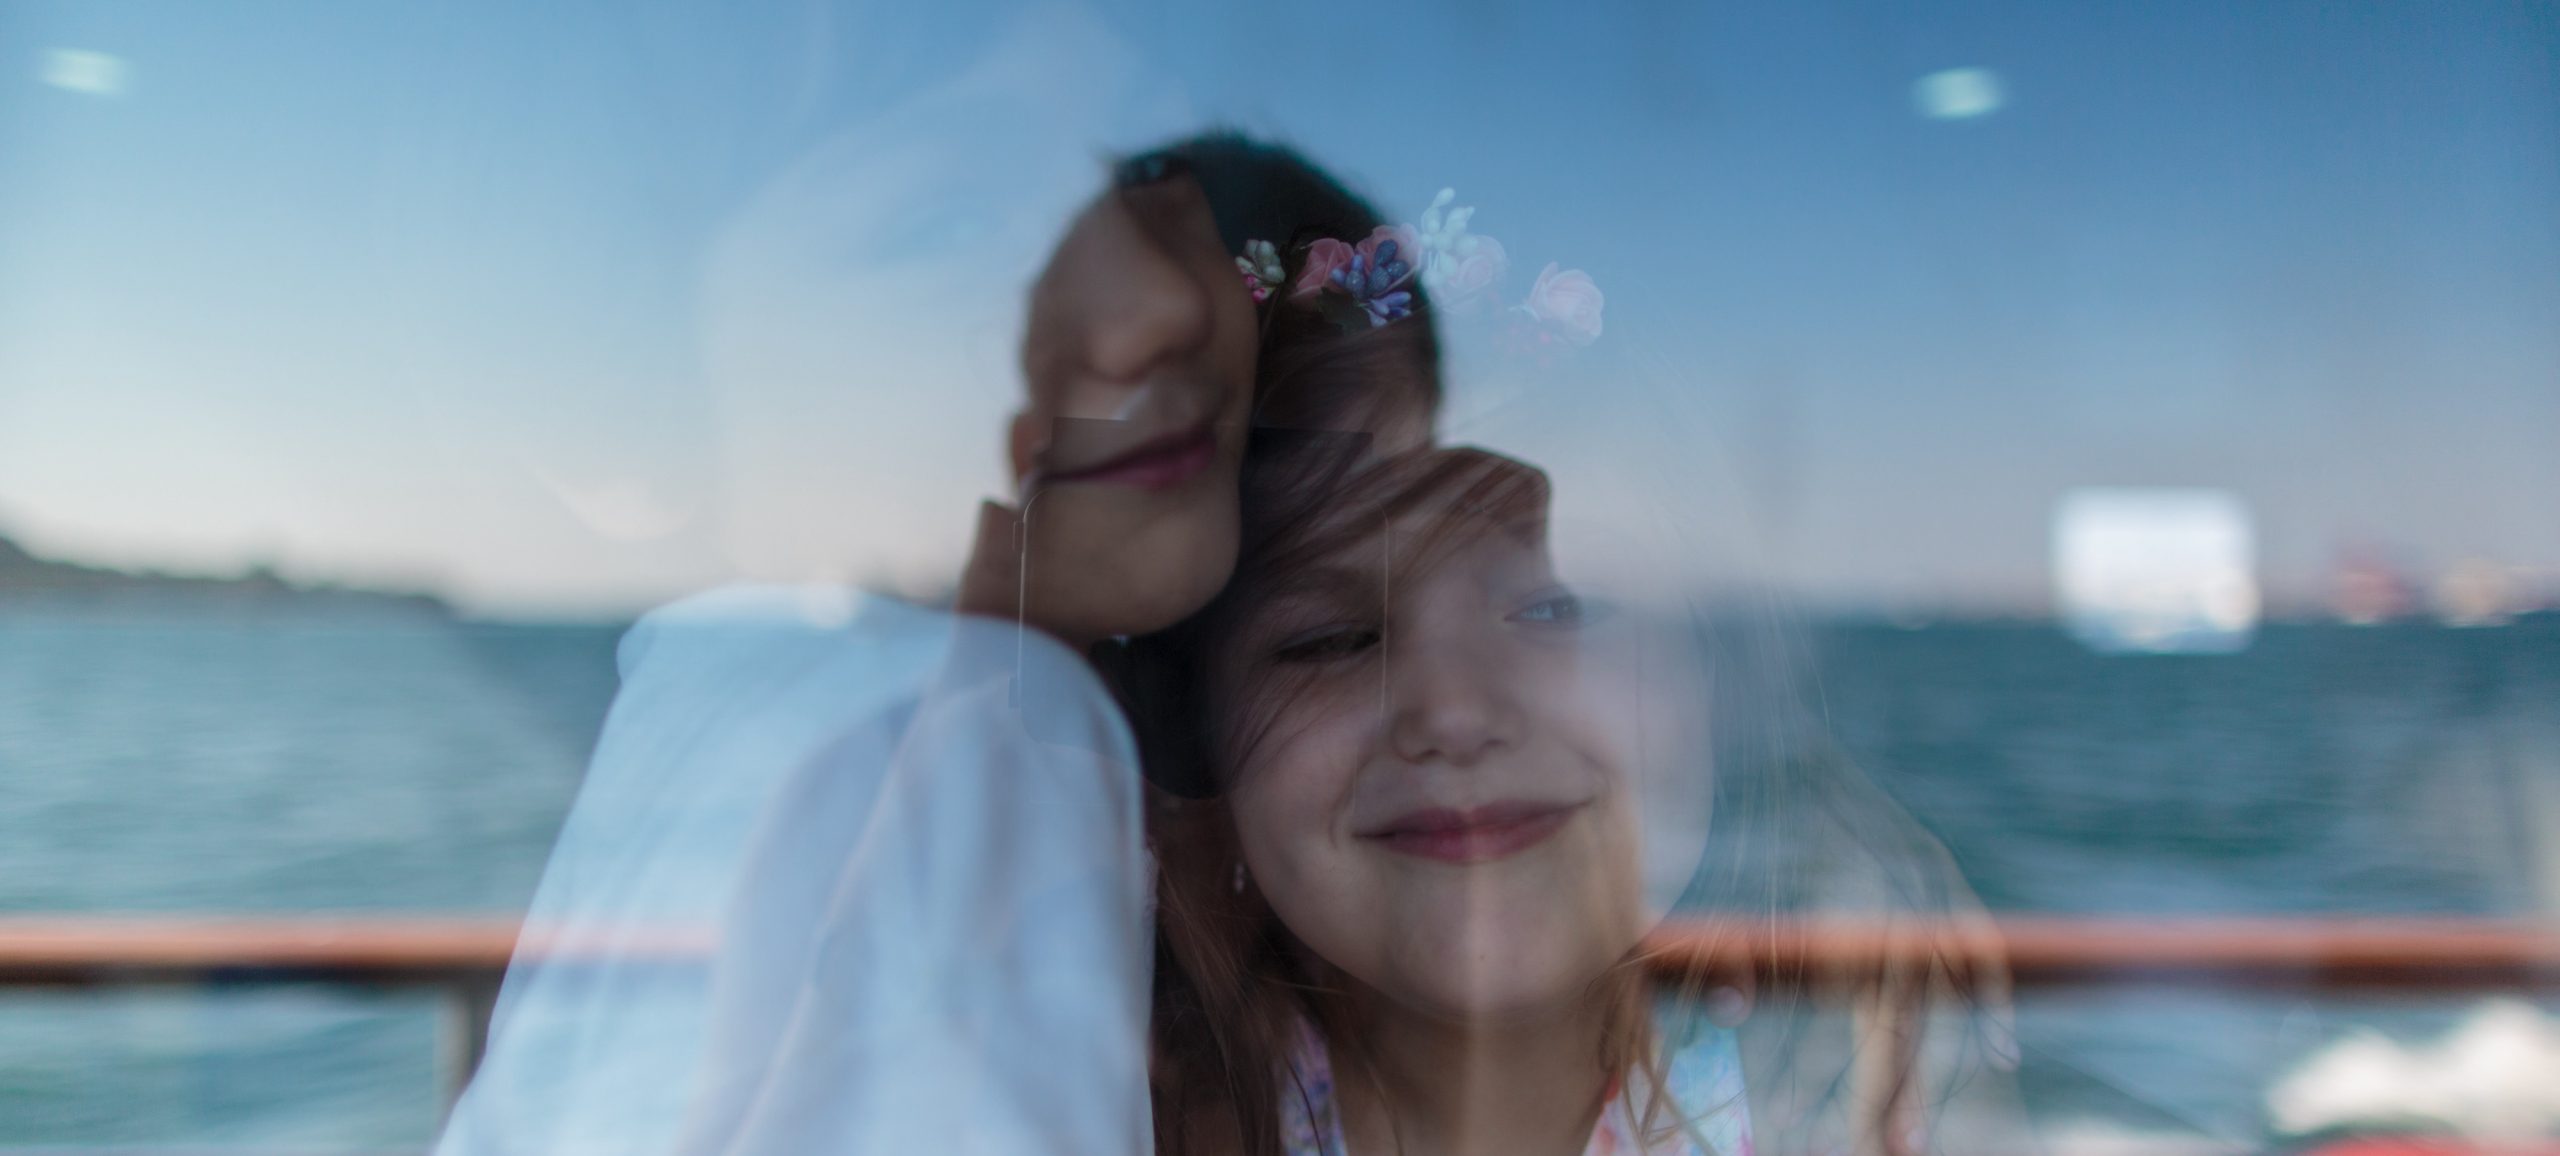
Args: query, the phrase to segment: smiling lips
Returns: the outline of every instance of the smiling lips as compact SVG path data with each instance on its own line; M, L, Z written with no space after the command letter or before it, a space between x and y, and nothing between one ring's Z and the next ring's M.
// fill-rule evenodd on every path
M1149 440L1101 462L1050 475L1048 483L1096 483L1126 485L1149 490L1162 490L1176 487L1205 471L1215 460L1218 446L1212 427L1205 424Z
M1565 824L1582 805L1576 804L1505 802L1467 809L1433 808L1411 812L1362 835L1395 852L1447 863L1479 863L1500 859L1527 849L1547 839Z

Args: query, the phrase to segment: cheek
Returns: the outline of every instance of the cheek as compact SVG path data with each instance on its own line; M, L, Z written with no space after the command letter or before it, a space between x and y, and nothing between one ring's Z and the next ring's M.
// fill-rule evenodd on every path
M1525 679L1516 694L1529 716L1528 725L1557 753L1538 762L1547 773L1564 779L1556 788L1573 794L1596 796L1605 807L1627 807L1629 795L1640 795L1645 763L1647 706L1638 699L1636 682L1618 677L1619 672L1579 661L1522 662L1522 669L1538 673ZM1640 799L1631 809L1641 811Z
M1647 846L1646 822L1642 816L1643 799L1621 789L1606 799L1595 818L1596 841L1589 866L1586 899L1595 918L1594 931L1609 941L1630 943L1648 929L1652 921L1645 902L1644 863L1653 849Z
M1251 411L1258 364L1258 325L1249 301L1241 316L1220 326L1220 346L1215 356L1218 363L1219 380L1232 384L1231 395L1224 409L1227 420L1240 423L1248 417Z
M1534 704L1528 726L1544 740L1532 746L1534 761L1559 793L1591 799L1590 811L1574 837L1562 843L1535 887L1523 892L1518 915L1537 937L1578 940L1581 945L1562 953L1577 960L1570 968L1609 962L1651 926L1655 912L1649 902L1651 865L1665 853L1695 862L1695 846L1668 847L1657 845L1658 823L1651 810L1668 802L1653 787L1645 758L1641 712L1631 709L1620 687L1569 670L1523 688L1521 701Z
M1648 789L1643 717L1622 693L1625 688L1578 674L1533 686L1523 699L1537 704L1530 725L1551 744L1538 762L1558 778L1557 790L1591 798L1590 839L1573 858L1568 873L1580 879L1571 889L1594 911L1619 909L1639 894L1638 871L1648 849L1644 841L1651 821L1647 811L1661 802Z
M1285 696L1294 707L1255 723L1255 738L1244 758L1227 764L1235 768L1231 796L1240 850L1258 889L1295 933L1328 956L1327 945L1340 938L1333 929L1359 925L1365 896L1373 893L1350 835L1342 829L1345 804L1368 749L1366 729L1337 709L1322 709L1321 693L1297 687Z
M1334 712L1325 710L1305 688L1292 687L1268 697L1288 701L1287 709L1237 717L1233 737L1241 741L1228 751L1232 797L1241 841L1253 857L1267 861L1275 885L1297 864L1300 869L1331 854L1337 841L1335 826L1359 765L1363 747L1355 728L1343 725Z
M1148 567L1182 608L1185 617L1213 599L1234 573L1240 533L1240 517L1231 472L1173 495L1157 497L1116 526L1097 528L1095 538Z
M1715 777L1705 722L1708 700L1703 673L1685 665L1657 661L1611 666L1591 672L1582 696L1588 708L1576 741L1606 767L1628 871L1635 877L1627 886L1641 895L1648 924L1669 914L1687 892L1706 853L1714 807Z
M1261 331L1260 305L1255 302L1222 244L1214 244L1204 253L1196 274L1207 289L1215 347L1209 354L1219 368L1236 371L1241 375L1221 380L1252 382Z

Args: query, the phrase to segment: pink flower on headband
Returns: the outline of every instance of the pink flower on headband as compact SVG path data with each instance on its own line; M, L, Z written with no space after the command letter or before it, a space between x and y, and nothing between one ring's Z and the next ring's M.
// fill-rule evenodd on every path
M1290 299L1304 303L1327 289L1334 271L1348 267L1356 253L1352 245L1331 237L1315 241L1308 249L1300 275L1291 288Z
M1401 288L1411 277L1421 251L1418 234L1411 225L1381 226L1356 245L1330 238L1318 240L1308 248L1306 261L1290 293L1292 300L1304 301L1330 288L1340 291L1342 287L1334 284L1333 273L1351 268L1355 258L1362 259L1362 268L1375 270L1379 265L1378 255L1381 246L1390 241L1396 242L1395 258L1404 261L1408 271L1380 293Z
M1576 345L1589 345L1601 335L1604 298L1591 277L1579 269L1559 272L1559 265L1551 261L1541 273L1524 301L1518 308L1551 328Z
M1569 346L1589 346L1603 334L1604 296L1588 273L1548 263L1525 298L1505 309L1499 287L1508 273L1509 254L1498 240L1470 232L1474 208L1454 205L1455 190L1442 188L1416 224L1380 225L1356 243L1332 237L1315 241L1303 250L1303 262L1287 293L1292 303L1322 312L1346 328L1384 325L1414 314L1427 291L1437 307L1452 316L1481 312L1488 300L1499 312L1494 340L1503 348L1548 360Z

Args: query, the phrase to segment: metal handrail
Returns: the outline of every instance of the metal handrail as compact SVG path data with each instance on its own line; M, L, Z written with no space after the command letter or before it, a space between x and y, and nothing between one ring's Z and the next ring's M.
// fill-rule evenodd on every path
M2041 988L2161 982L2232 984L2324 989L2421 989L2560 986L2560 926L2528 921L2446 917L2194 918L2013 916L1943 922L1835 918L1801 921L1691 921L1667 925L1648 944L1656 972L1679 976L1747 965L1762 978L1787 983L1933 964L1964 968L1996 962L2022 988Z
M1884 967L1999 965L2023 989L2159 982L2261 985L2295 990L2560 988L2560 928L2531 922L2422 917L2213 919L2012 917L1936 923L1837 919L1806 921L1689 919L1663 926L1645 945L1646 960L1659 976L1704 978L1747 967L1762 984L1813 989L1874 974ZM301 983L439 992L450 1010L444 1066L448 1093L457 1093L480 1059L501 977L518 954L559 961L604 954L618 960L658 957L675 966L708 964L716 944L706 928L637 928L562 934L500 918L363 916L241 917L0 917L0 986L106 987Z
M1950 955L2000 959L2020 986L2080 985L2160 974L2391 987L2510 982L2540 986L2560 979L2560 927L2538 922L2444 917L2171 918L2035 916L1943 923L1839 919L1797 921L1689 919L1667 924L1648 941L1650 961L1666 974L1743 965L1774 976L1907 964ZM0 985L79 985L278 972L370 982L448 974L500 972L519 948L555 959L594 953L663 955L670 963L709 956L713 939L705 929L649 928L572 936L527 929L512 918L348 916L284 917L0 917Z

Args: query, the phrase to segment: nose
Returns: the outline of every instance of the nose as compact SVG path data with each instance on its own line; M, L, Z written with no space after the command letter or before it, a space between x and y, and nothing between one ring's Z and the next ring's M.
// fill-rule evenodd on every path
M1449 640L1416 638L1400 646L1390 643L1385 671L1390 746L1398 757L1412 763L1442 762L1465 769L1520 741L1524 720L1504 658Z
M1081 375L1112 396L1086 400L1110 408L1125 399L1126 390L1145 382L1152 374L1198 350L1209 339L1213 316L1208 287L1200 284L1171 249L1141 218L1125 196L1107 209L1096 244L1084 247L1082 259L1095 263L1079 281L1084 315ZM1074 416L1113 416L1108 409Z

